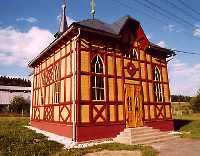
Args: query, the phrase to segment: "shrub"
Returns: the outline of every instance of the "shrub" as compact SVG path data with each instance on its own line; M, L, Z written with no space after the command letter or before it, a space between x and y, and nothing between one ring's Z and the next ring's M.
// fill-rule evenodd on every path
M200 112L200 88L197 93L196 97L193 97L190 102L192 106L193 111L196 112Z
M28 113L30 109L30 102L28 102L28 101L23 98L25 97L19 96L15 96L11 101L11 103L9 107L10 112L21 113L21 112Z

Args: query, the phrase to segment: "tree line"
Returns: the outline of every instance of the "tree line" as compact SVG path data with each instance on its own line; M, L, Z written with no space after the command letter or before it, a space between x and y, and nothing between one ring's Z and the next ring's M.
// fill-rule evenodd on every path
M31 81L29 80L27 80L23 78L12 78L4 76L0 76L0 85L9 86L16 86L27 87L31 87Z
M174 102L191 102L189 101L193 98L189 96L177 95L171 95L171 101Z
M180 95L172 95L171 97L171 101L174 102L188 102L190 103L192 108L194 112L200 112L200 88L197 92L196 96L193 97Z

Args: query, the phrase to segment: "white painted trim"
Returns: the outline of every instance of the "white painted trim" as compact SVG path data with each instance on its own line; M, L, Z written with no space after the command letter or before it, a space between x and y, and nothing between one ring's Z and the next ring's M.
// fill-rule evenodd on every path
M76 36L71 40L74 41L75 41L75 46L76 50L73 52L74 58L73 56L74 61L73 70L73 86L74 84L73 89L73 104L72 113L72 117L73 121L72 122L73 126L72 129L73 127L72 141L75 141L76 143L76 126L75 128L76 124L76 81L77 77L76 79L77 67L76 69L77 65L77 56L76 58L77 50L77 40L80 35L80 29L79 27L78 32L77 36Z

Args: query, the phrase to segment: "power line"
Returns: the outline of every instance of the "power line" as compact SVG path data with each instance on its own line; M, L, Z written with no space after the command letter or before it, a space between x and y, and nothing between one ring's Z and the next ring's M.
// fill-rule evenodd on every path
M199 12L194 9L189 5L184 2L183 0L179 0L178 2L179 2L186 8L190 10L194 13L198 15L199 16L200 16L200 12Z
M135 0L136 4L137 2L138 4L143 6L149 9L154 11L155 13L159 13L161 16L166 17L169 19L173 19L173 20L177 21L177 20L167 14L164 13L156 8L152 7L151 8L151 4L150 6L142 1L138 0Z
M154 3L149 0L144 0L152 6L159 9L160 10L173 17L174 18L176 18L180 21L186 25L191 26L189 27L194 27L194 25L188 21L180 17L175 14L174 14L171 12L170 12L167 10L161 7L155 3Z
M140 12L145 15L149 17L150 17L156 21L161 23L164 24L170 24L168 23L167 22L155 17L156 16L150 15L152 14L146 13L146 12L136 8L134 8L131 6L125 3L123 3L119 0L111 0L114 2L120 4L120 6L122 6L131 10L133 10L133 9L138 11L139 12Z
M167 14L165 10L167 9L164 9L157 5L155 7L154 3L153 3L148 0L145 0L149 2L145 3L142 1L138 0L134 0L134 2L138 3L143 6L149 9L153 10L157 12L157 11L162 15L160 16L167 17L174 20L175 22L176 20L176 23L180 24L181 21L182 23L186 24L181 20L182 18L178 20L179 19L174 18L177 16L172 14L174 13L169 12L169 14L167 10ZM184 35L191 37L191 34L189 33L184 33ZM187 22L187 27L188 25L192 26L193 29L194 25L190 23L188 23ZM159 8L161 8L161 12L160 10ZM186 25L185 26L186 28Z
M131 10L135 10L142 13L147 16L150 17L156 21L165 25L166 25L170 24L164 20L162 20L158 18L157 18L149 13L149 12L147 13L143 10L132 7L132 6L125 3L123 3L119 0L111 0L115 3L117 3L121 6L122 6ZM160 12L160 10L158 11L157 9L153 8L150 6L149 6L145 3L143 3L140 1L135 0L136 3L137 1L140 5L144 6L152 11L153 9L157 14L157 11ZM191 34L189 33L185 33L183 34L189 37L191 37ZM176 21L176 17L175 19L170 16L167 18L170 18ZM165 14L161 12L163 17L167 17L166 16ZM178 23L180 24L179 21Z
M180 50L173 49L171 50L175 52L178 53L176 52L181 53L193 55L200 55L200 51L199 53L195 52L192 52Z
M187 12L182 8L177 5L169 0L166 0L161 2L166 2L172 6L177 9L184 14L192 19L199 20L199 18L197 18L191 14Z

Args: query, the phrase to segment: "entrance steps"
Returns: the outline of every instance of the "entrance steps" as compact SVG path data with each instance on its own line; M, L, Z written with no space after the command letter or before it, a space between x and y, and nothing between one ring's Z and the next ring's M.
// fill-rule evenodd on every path
M135 128L127 128L123 130L125 131L120 132L120 133L117 137L113 139L115 142L127 144L150 144L152 143L166 141L171 140L177 138L177 136L173 136L172 134L168 134L168 132L163 132L157 129L155 129L151 127L139 127Z

